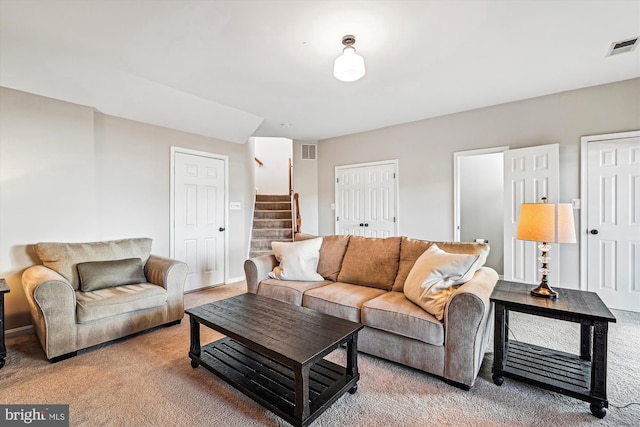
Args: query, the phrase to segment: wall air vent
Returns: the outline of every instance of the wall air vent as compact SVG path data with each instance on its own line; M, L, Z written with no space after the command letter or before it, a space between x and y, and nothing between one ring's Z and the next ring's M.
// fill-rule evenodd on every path
M638 44L639 37L634 38L620 41L612 43L606 55L604 56L611 56L627 52L633 51Z
M302 144L301 147L301 159L304 160L316 160L317 147L316 144Z

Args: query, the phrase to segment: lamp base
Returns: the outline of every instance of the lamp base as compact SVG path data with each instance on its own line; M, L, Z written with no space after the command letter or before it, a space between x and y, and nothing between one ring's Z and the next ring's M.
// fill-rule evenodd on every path
M531 295L538 297L555 299L558 297L558 293L550 288L547 284L543 282L539 286L534 289L530 291Z

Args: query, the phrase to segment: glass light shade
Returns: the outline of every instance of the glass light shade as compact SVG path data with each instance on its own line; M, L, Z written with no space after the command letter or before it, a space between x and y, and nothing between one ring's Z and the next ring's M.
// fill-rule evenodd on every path
M343 49L343 54L337 58L334 63L334 76L339 80L345 82L352 82L358 80L364 76L365 72L365 66L363 58L355 52L355 48L348 46Z

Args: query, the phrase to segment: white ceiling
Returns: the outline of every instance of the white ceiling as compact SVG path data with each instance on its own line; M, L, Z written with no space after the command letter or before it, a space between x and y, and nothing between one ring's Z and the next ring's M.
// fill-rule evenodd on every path
M366 1L296 0L0 0L0 85L93 107L104 113L240 143L255 135L317 140L553 93L640 77L640 50L605 58L611 43L640 35L640 0L372 0ZM356 83L342 83L332 76L333 61L341 52L341 37L346 34L355 34L357 52L364 57L368 73Z

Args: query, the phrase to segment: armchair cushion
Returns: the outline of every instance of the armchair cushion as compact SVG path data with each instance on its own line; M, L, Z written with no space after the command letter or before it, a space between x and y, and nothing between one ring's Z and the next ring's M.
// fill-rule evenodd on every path
M86 262L77 264L77 268L80 281L80 289L85 292L93 291L117 286L147 282L144 272L141 259L139 258L129 258L120 260L98 261Z
M164 288L150 283L140 283L133 285L126 285L98 290L89 292L76 291L76 298L77 302L76 311L78 323L85 323L122 314L155 307L162 306L167 300L167 294Z

